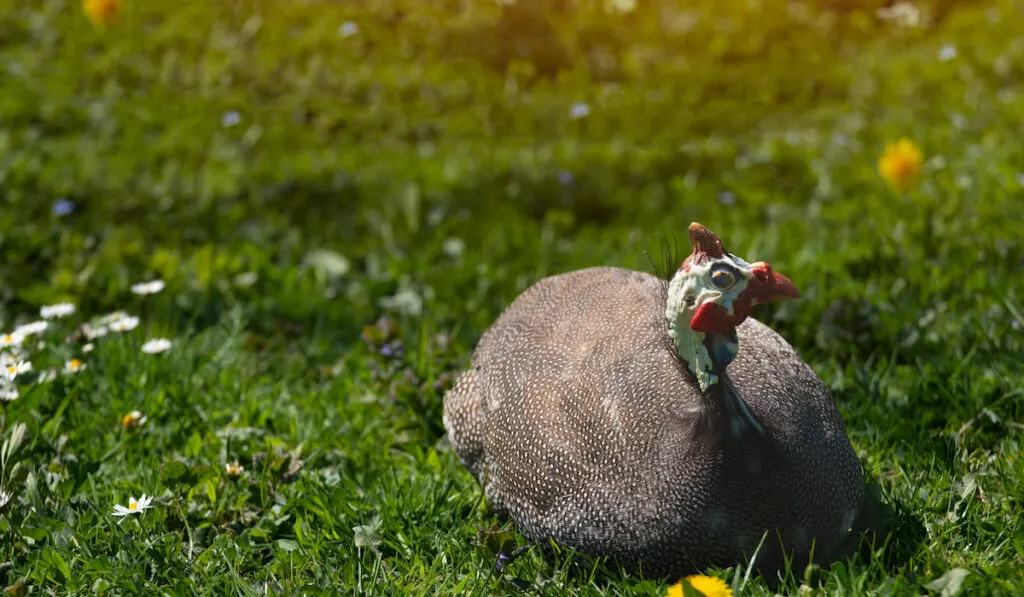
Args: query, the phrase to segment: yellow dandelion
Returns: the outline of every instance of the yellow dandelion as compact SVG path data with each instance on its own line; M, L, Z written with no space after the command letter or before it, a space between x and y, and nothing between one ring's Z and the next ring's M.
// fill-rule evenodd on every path
M120 14L122 7L122 0L83 0L83 11L96 27L104 28L114 23Z
M682 582L676 584L670 587L665 597L684 597L684 595L693 595L694 589L698 594L708 597L733 597L733 591L724 581L716 577L700 575L692 575L685 578L686 581L693 590L687 592Z
M883 153L878 160L879 173L889 186L897 192L907 192L916 185L922 168L923 160L923 155L920 149L913 141L905 137L900 139L895 143L888 143Z

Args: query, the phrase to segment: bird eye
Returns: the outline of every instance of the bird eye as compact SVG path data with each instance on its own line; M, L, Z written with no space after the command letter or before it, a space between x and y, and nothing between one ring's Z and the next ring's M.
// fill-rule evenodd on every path
M716 288L724 290L732 286L736 282L732 274L726 271L719 270L713 273L711 279L712 283Z

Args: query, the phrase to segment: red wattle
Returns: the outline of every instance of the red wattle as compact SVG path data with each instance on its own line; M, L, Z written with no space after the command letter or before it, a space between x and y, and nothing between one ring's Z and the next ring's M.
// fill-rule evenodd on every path
M731 315L727 309L717 303L709 302L702 304L690 321L690 327L695 331L707 333L724 333L738 326L748 317L751 305L750 300L741 296L734 300Z

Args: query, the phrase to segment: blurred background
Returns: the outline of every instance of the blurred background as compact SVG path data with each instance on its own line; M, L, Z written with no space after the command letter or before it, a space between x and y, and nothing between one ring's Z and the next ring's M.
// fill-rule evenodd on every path
M1014 276L992 281L975 263L1019 272L1020 201L1024 172L1018 140L1024 104L1024 30L1020 2L935 0L891 5L874 0L714 1L637 0L253 1L176 3L90 0L91 13L72 0L0 0L0 280L0 314L74 295L91 311L113 306L131 274L166 277L179 310L207 321L229 304L243 304L253 317L325 318L351 331L389 305L417 311L425 303L435 319L455 316L477 332L513 293L543 275L595 263L647 268L644 250L658 253L658 233L673 238L693 219L718 230L736 254L765 256L792 270L808 298L785 308L790 334L808 345L826 313L845 318L836 335L881 319L888 343L928 343L941 334L951 293L972 297L951 320L962 329L967 305L999 305ZM905 135L923 149L926 174L913 194L895 193L882 181L876 161L886 145Z

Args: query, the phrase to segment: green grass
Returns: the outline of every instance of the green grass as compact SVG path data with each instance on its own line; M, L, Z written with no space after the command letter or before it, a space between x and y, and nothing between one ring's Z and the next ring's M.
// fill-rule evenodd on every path
M96 31L71 0L0 0L0 321L4 330L36 318L42 305L71 300L79 309L29 345L34 371L18 379L22 396L6 409L1 486L15 496L0 513L0 584L36 594L661 595L666 583L575 567L571 556L550 563L531 550L496 575L494 546L519 535L479 536L496 522L443 436L440 398L481 334L516 294L545 275L602 263L651 271L645 252L660 255L659 234L682 241L692 219L718 231L739 256L768 259L801 286L803 298L758 313L793 344L832 389L874 490L896 513L880 542L822 575L828 595L918 595L965 570L961 591L975 596L1024 594L1024 370L1024 250L1024 148L1024 36L1020 0L922 4L936 24L908 31L877 21L874 4L675 1L644 3L630 15L603 14L600 3L525 2L503 9L489 0L240 1L228 3L129 2L118 26ZM920 188L906 197L893 194L879 178L875 162L885 143L906 134L920 144L928 159ZM141 317L139 329L97 339L87 354L74 327L117 308ZM739 568L717 571L743 595L797 594L804 570L773 588ZM152 509L119 522L112 507L142 493L156 496ZM163 293L137 298L128 285L154 277L168 281ZM142 354L140 344L160 335L175 342L165 355ZM137 408L149 419L134 432L121 428L122 415ZM46 375L74 356L88 364L79 374ZM58 198L75 202L68 216L51 213ZM223 471L236 458L246 469L236 480ZM348 20L359 27L350 38L337 33ZM569 117L576 103L588 105L587 117Z

